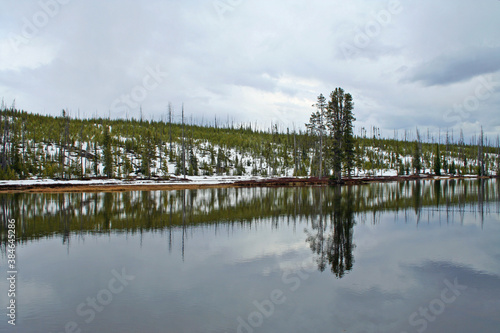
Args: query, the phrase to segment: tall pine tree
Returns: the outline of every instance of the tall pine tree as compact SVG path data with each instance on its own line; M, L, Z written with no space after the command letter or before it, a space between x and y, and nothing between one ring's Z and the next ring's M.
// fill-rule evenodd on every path
M353 113L354 105L352 95L346 92L340 87L331 92L326 115L327 121L326 121L328 132L328 143L326 147L327 152L326 157L328 166L333 170L333 180L340 181L342 177L342 166L350 174L354 166L354 147L353 122L355 119Z

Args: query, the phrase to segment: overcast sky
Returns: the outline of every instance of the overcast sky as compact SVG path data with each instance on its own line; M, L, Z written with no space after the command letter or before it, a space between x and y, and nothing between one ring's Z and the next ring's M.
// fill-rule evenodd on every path
M177 116L184 102L186 114L198 120L213 121L214 117L256 123L266 127L272 122L285 126L302 127L307 122L317 95L327 95L336 87L342 87L354 96L356 128L378 126L387 137L418 126L423 132L453 129L456 136L461 127L467 136L479 132L481 124L492 139L500 130L500 0L385 1L255 0L146 0L142 1L122 0L4 0L0 4L0 95L9 107L15 98L17 107L35 113L60 114L64 107L73 116L84 116L139 117L140 105L145 118L161 119L170 101Z

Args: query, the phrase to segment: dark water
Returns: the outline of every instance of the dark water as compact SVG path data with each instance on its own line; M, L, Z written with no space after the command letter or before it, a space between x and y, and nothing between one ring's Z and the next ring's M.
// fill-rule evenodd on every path
M500 184L495 181L455 181L394 183L338 188L326 187L226 189L116 193L43 194L0 195L2 248L0 290L0 332L364 332L500 332ZM8 324L7 239L6 220L16 218L17 255L16 308L16 327Z

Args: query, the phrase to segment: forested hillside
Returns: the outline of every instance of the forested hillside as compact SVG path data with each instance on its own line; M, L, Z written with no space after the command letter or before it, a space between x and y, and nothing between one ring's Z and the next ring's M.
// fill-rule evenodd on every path
M97 177L116 178L167 178L173 175L207 175L305 176L330 176L332 172L321 158L320 150L324 151L318 133L309 127L299 130L284 129L274 125L267 130L257 130L250 125L212 124L203 126L187 124L183 117L174 122L171 111L162 121L143 120L81 119L70 118L64 110L59 117L39 115L4 107L0 111L0 179L29 179L33 178L80 179ZM422 139L417 131L414 140L401 140L382 138L376 129L372 129L369 136L363 128L353 140L353 163L350 175L410 174L415 173L494 175L499 174L499 157L498 138L489 141L481 135L473 141L465 143L462 136L457 140L447 137L441 144ZM343 164L342 169L344 177L349 172Z

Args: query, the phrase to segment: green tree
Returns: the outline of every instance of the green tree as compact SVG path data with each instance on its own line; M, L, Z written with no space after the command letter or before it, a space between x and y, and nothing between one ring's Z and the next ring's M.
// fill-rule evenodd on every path
M456 172L456 168L455 161L453 160L449 167L449 169L448 173L452 175L454 175Z
M434 167L433 167L435 175L441 175L441 170L442 166L440 152L439 148L439 144L436 144L436 150L434 158Z
M168 164L168 160L167 159L163 159L161 167L161 169L163 177L168 176L169 172Z
M112 141L110 133L108 126L104 126L104 132L102 146L103 146L104 168L104 172L106 177L108 178L112 178L113 176L113 156L111 147Z
M188 173L190 176L194 176L198 175L199 170L198 169L198 160L195 154L194 153L192 146L189 151L189 164Z
M354 165L356 156L354 147L355 145L355 140L353 132L353 122L356 120L353 114L353 110L354 104L352 100L352 96L346 93L344 106L342 114L342 144L344 168L349 178L354 167Z
M310 120L306 127L310 130L312 135L319 137L318 162L318 168L319 172L318 175L320 179L323 175L323 141L326 127L325 124L326 117L325 117L328 106L326 99L321 93L317 99L317 103L313 105L317 110L311 114Z
M421 159L421 149L420 144L417 139L414 144L414 148L412 162L412 166L416 175L420 174L421 168L422 168Z
M328 141L326 158L329 166L333 172L333 179L340 180L342 176L342 167L343 165L349 174L350 174L354 166L354 148L353 125L354 118L353 113L354 105L352 95L344 92L343 88L336 88L330 95L330 99L326 114L327 119L326 124L328 131Z
M133 170L131 161L127 154L128 153L124 153L122 161L123 165L123 176L128 177L129 175L132 171Z
M96 140L93 144L93 152L94 150L93 159L93 164L94 176L99 176L99 164L100 154L98 150L97 140L97 136L95 139Z
M151 177L151 173L152 159L157 157L155 153L156 148L153 144L153 141L150 129L147 129L143 139L141 150L141 158L142 156L141 163L141 171L143 175L147 177Z

